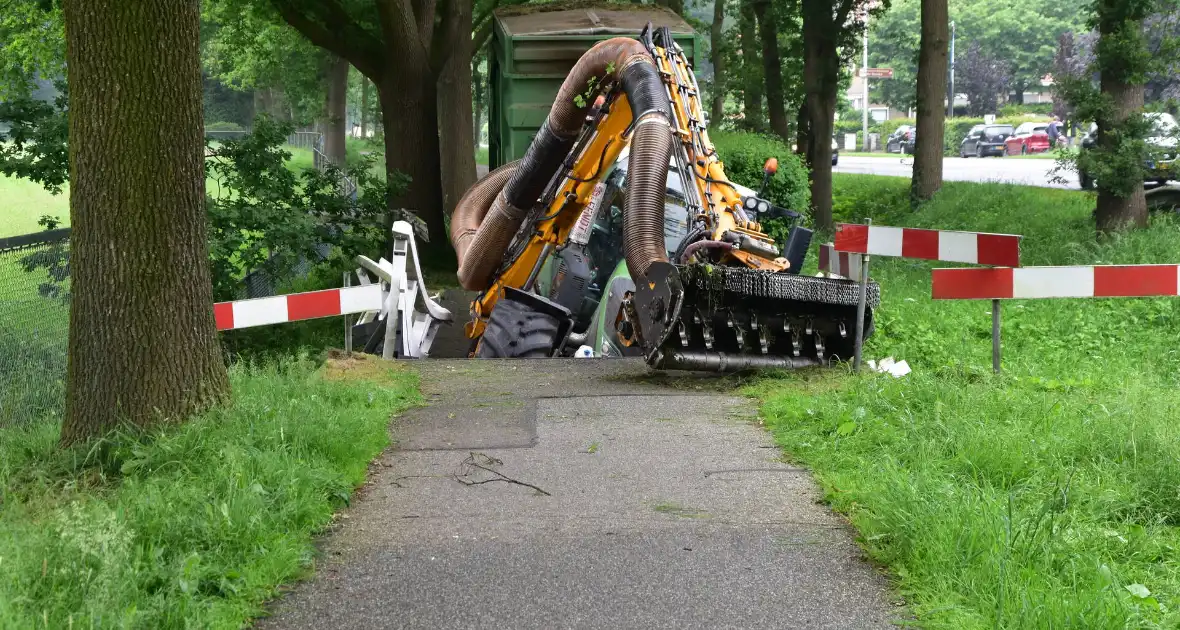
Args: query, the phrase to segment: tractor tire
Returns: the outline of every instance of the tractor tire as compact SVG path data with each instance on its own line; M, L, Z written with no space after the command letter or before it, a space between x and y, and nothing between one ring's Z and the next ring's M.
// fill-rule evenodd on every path
M508 299L500 299L493 309L484 332L478 345L476 356L480 358L551 358L559 332L559 320L553 316L535 311L524 304Z

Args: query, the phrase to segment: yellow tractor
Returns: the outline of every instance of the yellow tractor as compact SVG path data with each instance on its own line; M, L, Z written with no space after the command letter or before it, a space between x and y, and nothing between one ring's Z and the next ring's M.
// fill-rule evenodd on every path
M699 86L686 57L667 29L648 25L637 38L617 37L598 42L579 59L564 81L545 120L522 158L495 169L468 191L452 215L450 236L459 258L458 278L463 287L477 292L466 328L473 358L567 356L580 349L596 356L640 355L655 369L726 370L756 367L799 367L852 357L860 285L848 280L799 275L812 236L797 212L773 206L758 193L730 181L708 135ZM763 222L774 219L793 224L781 245L768 234ZM872 310L879 298L877 285L869 283L864 336L872 333ZM766 162L767 177L773 175L775 160Z

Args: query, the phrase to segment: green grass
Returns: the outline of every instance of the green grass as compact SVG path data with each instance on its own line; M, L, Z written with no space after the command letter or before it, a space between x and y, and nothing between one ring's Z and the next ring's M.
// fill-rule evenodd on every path
M478 165L485 165L485 166L489 164L489 150L486 146L484 147L477 147L476 150L475 160Z
M388 444L388 418L418 401L413 373L374 361L339 364L326 372L303 360L267 367L233 369L234 405L147 435L115 434L86 448L55 449L58 426L50 422L0 431L0 628L238 628L255 615L280 584L306 575L314 558L312 535L325 527L363 479L370 460Z
M949 264L874 257L872 271L883 292L876 333L868 342L865 357L906 359L915 371L902 379L845 372L789 375L751 386L764 400L765 421L790 457L813 468L832 506L849 516L870 556L888 567L922 628L1174 628L1180 624L1180 407L1180 300L1160 299L1006 301L1003 308L1003 374L991 374L989 301L931 301L929 268ZM1180 224L1160 217L1151 228L1098 244L1093 237L1092 198L1084 193L1013 186L948 182L935 200L913 213L907 207L908 180L836 175L836 212L846 220L873 217L876 224L1025 234L1022 253L1024 264L1180 263Z
M45 228L38 225L38 221L42 215L56 215L62 219L64 227L68 226L69 214L69 196L68 187L64 189L61 194L54 195L45 190L40 184L24 179L11 177L0 174L0 238L40 231Z

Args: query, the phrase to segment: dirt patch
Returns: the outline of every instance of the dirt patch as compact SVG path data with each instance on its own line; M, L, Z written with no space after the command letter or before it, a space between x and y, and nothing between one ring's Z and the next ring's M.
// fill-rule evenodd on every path
M331 349L326 352L327 356L322 372L325 379L333 381L363 381L377 383L389 383L400 380L404 380L408 374L413 374L412 370L403 363L384 360L377 356L359 353L346 354L343 350Z

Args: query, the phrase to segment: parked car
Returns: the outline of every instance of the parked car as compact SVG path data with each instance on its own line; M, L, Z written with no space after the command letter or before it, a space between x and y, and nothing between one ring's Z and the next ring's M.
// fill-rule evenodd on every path
M992 124L990 125L976 125L968 133L961 143L960 148L960 156L965 158L971 155L982 158L987 155L1004 155L1006 140L1014 134L1014 128L1007 124Z
M1026 122L1016 127L1014 134L1005 141L1005 151L1007 155L1025 155L1048 151L1051 147L1047 131L1049 123L1045 122Z
M911 125L900 125L894 132L889 135L886 141L885 151L890 153L894 152L905 153L905 147L907 142L912 149L912 139L916 132L916 128Z
M1177 135L1180 131L1174 118L1169 113L1145 113L1145 118L1154 122L1153 135L1146 140L1151 152L1145 158L1144 182L1156 182L1161 186L1178 177L1177 172ZM1083 151L1093 148L1097 140L1097 123L1091 123L1089 130L1081 140L1080 147ZM1082 189L1093 189L1095 181L1091 174L1081 171L1078 175Z
M832 140L832 160L831 162L832 166L836 166L838 162L839 152L839 145L836 139L834 137Z

